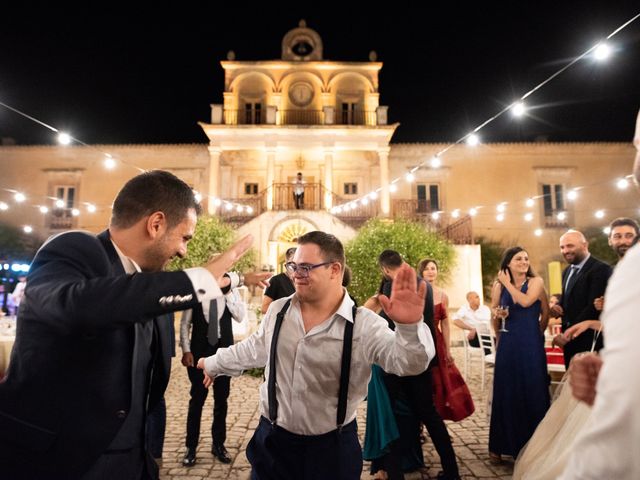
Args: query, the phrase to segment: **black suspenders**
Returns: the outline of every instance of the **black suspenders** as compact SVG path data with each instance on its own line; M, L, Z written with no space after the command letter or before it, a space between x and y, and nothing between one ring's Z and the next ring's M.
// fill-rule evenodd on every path
M346 417L352 348L353 328L357 312L357 308L354 304L352 311L353 322L346 321L344 333L340 380L338 399L337 416L337 429L341 431ZM291 300L289 299L277 315L270 349L269 376L267 385L268 390L269 419L273 426L276 424L277 415L276 382L276 367L277 343L284 316L290 305Z

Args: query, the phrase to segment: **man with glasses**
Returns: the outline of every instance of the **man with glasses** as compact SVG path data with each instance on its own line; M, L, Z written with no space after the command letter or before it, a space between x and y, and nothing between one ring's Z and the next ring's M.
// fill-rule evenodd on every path
M198 367L205 370L207 382L219 375L238 375L246 368L266 366L264 383L260 387L261 420L247 449L247 456L252 466L252 479L359 479L362 471L362 457L355 420L357 407L365 399L372 364L378 364L386 371L399 375L416 375L424 371L435 354L432 336L422 319L426 286L423 282L418 288L415 272L407 265L401 267L389 298L381 294L379 300L396 326L395 332L389 329L387 321L366 308L357 308L342 285L345 263L344 248L335 236L315 230L300 237L294 259L285 266L293 276L296 292L291 298L274 300L256 333L242 342L198 362Z

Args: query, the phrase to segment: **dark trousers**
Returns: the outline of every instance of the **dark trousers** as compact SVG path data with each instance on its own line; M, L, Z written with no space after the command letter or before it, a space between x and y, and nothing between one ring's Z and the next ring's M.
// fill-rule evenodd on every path
M188 410L187 423L187 435L185 444L189 448L193 448L197 447L199 439L202 409L209 391L203 385L204 376L203 371L193 367L187 367L188 375L191 383L190 398ZM213 398L214 400L212 430L211 428L213 445L218 446L222 446L226 439L226 418L228 405L227 401L230 390L230 377L224 376L220 376L215 379L213 387Z
M447 429L433 402L432 376L430 371L426 371L419 375L402 377L389 374L384 377L392 405L392 409L396 411L396 402L400 400L408 404L415 417L425 425L440 458L444 474L449 477L454 477L458 475L458 468L455 455ZM385 464L390 479L402 479L401 458L402 453L401 442L398 440L391 445L391 451Z
M146 445L147 451L151 454L153 458L158 459L162 458L166 424L166 405L164 397L162 398L153 409L148 412L146 424Z
M304 193L299 194L295 194L294 192L295 209L299 209L303 208L304 204Z
M266 418L261 417L259 424L247 448L247 457L252 467L251 480L359 480L362 472L362 452L357 435L357 425L354 421L343 427L340 432L335 430L322 435L310 436L294 434L278 426L274 426Z

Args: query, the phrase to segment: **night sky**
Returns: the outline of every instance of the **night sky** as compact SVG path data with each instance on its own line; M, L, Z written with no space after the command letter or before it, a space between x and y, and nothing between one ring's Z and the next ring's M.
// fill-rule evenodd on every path
M323 39L325 60L368 61L369 50L375 50L384 64L380 79L380 104L389 106L390 121L401 124L391 142L449 142L458 139L640 12L638 1L574 2L559 0L549 2L477 2L446 2L382 2L386 9L372 7L376 2L357 3L296 2L293 7L279 1L275 10L238 1L236 7L215 7L223 2L183 2L191 6L159 7L150 2L146 8L99 3L99 8L84 9L58 2L52 7L1 8L3 20L0 30L0 100L91 144L207 143L207 138L196 123L210 120L210 103L222 103L223 71L219 63L233 49L237 60L279 60L282 36L303 18ZM640 18L612 39L616 53L604 64L584 59L532 96L527 103L536 106L525 119L516 121L507 115L480 131L483 141L497 142L548 141L631 141L640 101ZM18 144L53 144L52 132L0 107L0 137L11 137Z

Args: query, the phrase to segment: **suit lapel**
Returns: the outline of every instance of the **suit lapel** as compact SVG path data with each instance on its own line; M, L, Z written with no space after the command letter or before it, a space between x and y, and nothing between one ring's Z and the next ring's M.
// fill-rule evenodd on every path
M106 230L97 235L97 236L106 252L109 259L114 270L114 275L124 275L125 271L119 256L114 247L111 241L109 232L110 231Z

